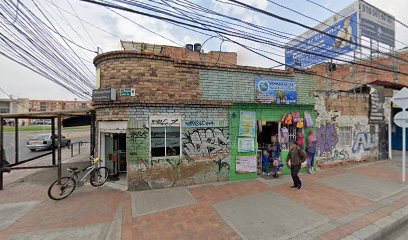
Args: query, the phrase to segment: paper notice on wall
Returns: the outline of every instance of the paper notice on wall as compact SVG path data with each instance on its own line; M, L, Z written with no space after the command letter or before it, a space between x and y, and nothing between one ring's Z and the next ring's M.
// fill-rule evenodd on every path
M236 159L236 172L239 173L252 173L257 171L257 156L255 155L253 156L238 156Z
M254 112L240 111L240 121L239 132L239 136L251 137L255 137L256 127L256 113Z
M254 138L238 138L238 152L254 152Z

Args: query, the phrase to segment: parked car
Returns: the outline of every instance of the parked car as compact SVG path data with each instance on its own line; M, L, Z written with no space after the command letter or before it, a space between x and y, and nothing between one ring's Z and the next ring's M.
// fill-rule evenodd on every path
M41 134L32 138L27 141L27 148L31 150L31 151L40 150L44 150L51 149L52 147L52 135L50 134ZM61 146L68 146L72 143L70 139L65 137L66 136L61 136ZM59 136L55 135L54 139L55 143L55 147L58 143L58 137Z

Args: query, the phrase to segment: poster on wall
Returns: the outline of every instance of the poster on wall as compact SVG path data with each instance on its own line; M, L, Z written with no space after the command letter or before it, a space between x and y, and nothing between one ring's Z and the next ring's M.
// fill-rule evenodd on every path
M250 137L255 137L256 129L256 112L240 111L240 119L239 132L239 136Z
M265 103L278 104L297 104L297 81L293 80L267 79L269 78L257 78L256 81L256 98L257 102Z
M370 86L371 90L370 97L370 108L369 123L372 124L379 124L384 123L384 107L383 107L385 99L384 94L384 87L382 86Z
M254 138L238 138L238 152L254 152Z
M236 159L236 172L239 173L250 173L257 172L257 159L256 155L254 156L238 156Z

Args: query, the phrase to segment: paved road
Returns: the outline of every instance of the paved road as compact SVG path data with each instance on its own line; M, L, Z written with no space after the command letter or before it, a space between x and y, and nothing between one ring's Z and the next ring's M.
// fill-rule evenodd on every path
M19 132L19 161L23 160L37 156L48 152L50 151L39 151L31 152L26 146L27 140L36 135L44 133L48 133L48 131L43 132ZM7 156L7 160L11 163L15 163L15 145L14 141L15 141L14 133L5 133L4 138L4 146ZM88 130L75 130L71 131L67 131L63 132L64 136L70 137L72 143L83 141L89 141L89 135Z

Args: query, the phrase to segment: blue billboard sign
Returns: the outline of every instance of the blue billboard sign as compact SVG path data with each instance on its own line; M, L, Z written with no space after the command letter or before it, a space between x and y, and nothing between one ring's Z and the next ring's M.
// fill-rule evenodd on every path
M286 80L263 78L257 78L256 81L256 98L257 102L265 103L280 104L297 104L297 81L293 80Z
M354 11L352 14L340 19L335 16L330 25L326 28L322 28L322 31L328 34L336 36L337 37L331 37L322 33L312 32L302 35L307 37L303 37L292 40L286 47L285 52L285 63L287 68L293 67L294 68L305 68L337 57L348 52L355 51L358 37L357 21L357 11Z
M383 43L392 47L395 47L395 17L389 14L384 12L377 8L363 1L360 1L360 8L361 31L361 35L369 38L376 41Z

